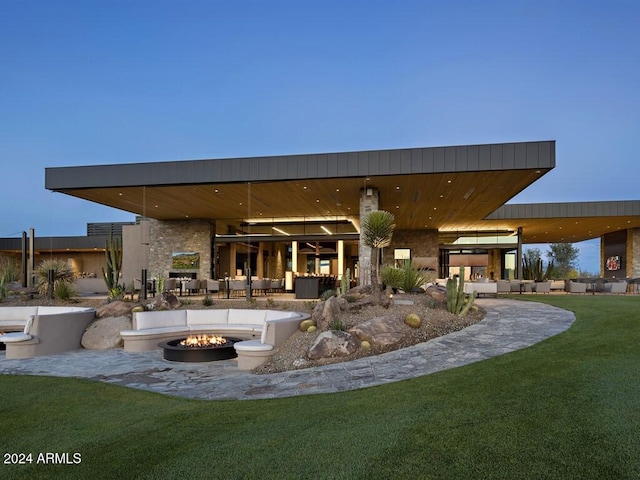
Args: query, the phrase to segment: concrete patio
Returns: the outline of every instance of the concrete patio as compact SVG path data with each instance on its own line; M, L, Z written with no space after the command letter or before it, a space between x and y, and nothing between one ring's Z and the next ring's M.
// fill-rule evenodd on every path
M574 313L544 304L503 299L484 298L476 301L488 312L484 320L463 330L417 345L385 354L332 365L265 375L257 375L237 370L236 359L203 364L199 363L177 363L164 360L160 350L138 353L125 352L121 349L106 351L80 351L20 360L6 360L4 352L0 352L0 374L36 375L83 378L180 397L214 400L227 400L277 398L320 393L330 393L374 386L417 377L465 365L528 347L567 330L575 320Z

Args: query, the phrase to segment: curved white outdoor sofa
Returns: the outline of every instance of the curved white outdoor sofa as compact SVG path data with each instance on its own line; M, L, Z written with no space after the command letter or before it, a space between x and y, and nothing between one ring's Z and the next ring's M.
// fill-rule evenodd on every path
M0 336L0 341L6 345L6 359L20 359L59 353L82 348L81 343L82 336L86 328L95 318L95 310L91 308L56 306L20 306L16 307L0 307L0 330L8 333Z
M249 370L260 364L273 355L275 349L294 333L302 320L307 319L310 315L305 313L268 310L240 309L203 309L201 310L176 310L136 312L133 317L133 329L120 332L124 342L124 350L132 352L148 351L158 348L160 342L198 334L212 334L243 339L233 346L238 354L238 368L245 370Z

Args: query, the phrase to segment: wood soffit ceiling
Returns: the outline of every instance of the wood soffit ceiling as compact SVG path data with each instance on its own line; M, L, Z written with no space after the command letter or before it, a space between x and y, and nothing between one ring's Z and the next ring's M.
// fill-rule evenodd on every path
M406 230L431 228L443 231L458 232L481 230L515 231L519 226L523 227L523 242L528 243L574 242L598 237L610 231L640 227L640 217L606 217L485 220L485 218L548 171L544 169L527 169L453 173L395 175L372 177L317 179L268 182L98 188L59 190L66 194L147 217L164 220L205 219L238 224L249 219L316 218L347 217L356 219L359 215L360 190L364 188L377 188L380 193L380 209L393 213L396 218L396 230Z

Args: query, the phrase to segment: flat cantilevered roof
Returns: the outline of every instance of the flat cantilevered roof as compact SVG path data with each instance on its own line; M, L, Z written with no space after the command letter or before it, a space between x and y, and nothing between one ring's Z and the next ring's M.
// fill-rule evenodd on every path
M572 243L599 237L612 232L640 227L640 200L625 201L578 202L570 203L508 204L501 207L486 218L487 222L483 222L484 228L506 224L520 226L523 230L523 243Z
M463 229L486 217L543 175L555 167L555 140L517 143L419 148L276 156L47 168L45 174L45 185L48 189L144 216L165 220L208 219L230 224L232 219L346 218L359 216L360 189L375 188L380 192L380 208L395 213L397 229Z

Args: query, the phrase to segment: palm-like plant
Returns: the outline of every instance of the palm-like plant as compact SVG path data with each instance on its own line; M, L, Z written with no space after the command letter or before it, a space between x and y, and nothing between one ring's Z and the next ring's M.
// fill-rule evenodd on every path
M361 228L361 234L363 245L372 248L371 263L371 284L373 288L378 288L378 259L380 249L390 245L395 227L394 221L395 219L394 215L389 212L381 210L377 210L369 213L363 218Z

